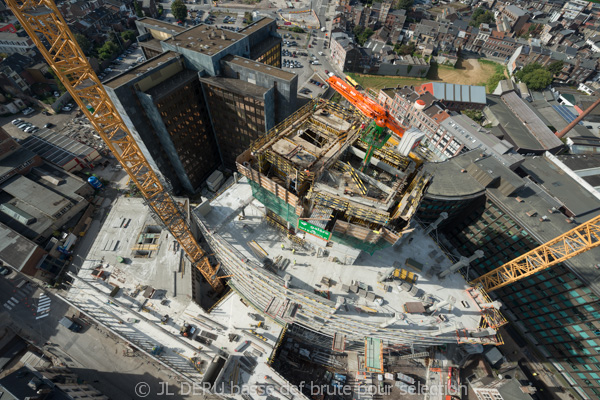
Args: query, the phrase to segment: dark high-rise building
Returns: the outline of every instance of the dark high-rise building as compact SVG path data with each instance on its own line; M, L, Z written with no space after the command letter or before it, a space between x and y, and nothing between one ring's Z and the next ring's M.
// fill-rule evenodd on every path
M471 256L476 250L484 250L484 257L472 262L467 272L470 279L492 270L586 221L600 213L600 195L554 156L529 157L513 172L498 160L474 150L441 163L427 164L426 169L435 176L421 204L418 215L425 222L435 220L442 211L450 215L437 229L457 255ZM490 294L504 303L502 311L527 340L535 347L583 398L600 398L600 273L598 268L600 261L600 249L596 248L571 258L565 262L503 287Z
M275 20L264 18L237 32L220 29L207 25L200 25L187 29L152 19L144 18L136 22L139 34L138 41L149 60L106 82L105 87L135 139L154 169L160 172L176 192L195 193L214 170L221 165L233 169L236 158L255 139L296 110L297 76L281 70L281 39L277 33Z

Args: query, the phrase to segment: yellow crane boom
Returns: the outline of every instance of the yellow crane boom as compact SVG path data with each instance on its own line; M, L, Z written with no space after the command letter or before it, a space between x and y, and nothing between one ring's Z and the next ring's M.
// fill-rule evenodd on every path
M53 70L119 162L143 195L149 205L182 247L194 265L198 268L214 290L220 292L223 288L223 283L217 274L218 268L211 265L206 255L192 234L184 214L162 184L138 146L79 46L63 17L52 0L6 0L13 13Z
M490 292L567 260L577 255L600 245L600 215L599 215L548 242L481 276L470 283L474 285L482 285L486 292Z

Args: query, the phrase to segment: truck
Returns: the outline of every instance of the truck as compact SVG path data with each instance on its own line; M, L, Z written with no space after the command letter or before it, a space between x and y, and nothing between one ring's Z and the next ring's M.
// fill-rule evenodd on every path
M68 317L64 317L58 322L62 325L74 332L78 332L82 330L82 326L81 325L76 323L69 318Z

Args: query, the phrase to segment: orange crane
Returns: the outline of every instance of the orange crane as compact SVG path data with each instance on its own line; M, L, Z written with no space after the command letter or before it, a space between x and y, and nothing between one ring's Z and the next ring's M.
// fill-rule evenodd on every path
M373 154L373 149L380 149L389 140L392 135L390 131L402 138L406 128L398 124L390 114L380 105L369 97L363 94L337 76L331 76L327 81L333 89L339 93L367 117L372 120L363 132L362 139L368 146L361 168L361 172L366 168Z
M193 264L202 274L215 292L221 292L224 286L218 274L218 266L211 265L206 255L192 234L186 217L178 205L165 188L158 176L152 169L99 80L60 12L52 0L6 0L9 7L45 59L116 158L143 195L147 203L182 247Z

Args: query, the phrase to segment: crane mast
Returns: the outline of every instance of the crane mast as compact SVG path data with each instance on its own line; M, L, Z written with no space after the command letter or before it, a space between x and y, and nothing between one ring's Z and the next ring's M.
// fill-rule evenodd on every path
M390 131L394 133L401 139L406 129L402 126L396 123L392 116L380 105L369 97L361 93L343 80L336 76L331 76L327 81L333 89L339 93L367 117L372 120L362 133L362 139L368 146L360 171L364 171L373 155L373 150L382 148L392 135Z
M212 266L203 250L192 234L185 216L175 201L167 191L157 175L152 169L103 87L73 35L63 17L52 0L5 0L13 13L65 87L116 158L143 195L147 203L182 247L192 263L202 274L216 292L220 292L224 287L218 275L218 266Z

